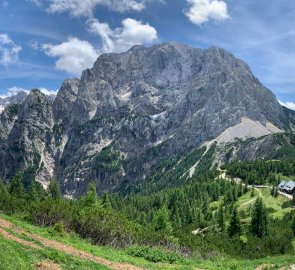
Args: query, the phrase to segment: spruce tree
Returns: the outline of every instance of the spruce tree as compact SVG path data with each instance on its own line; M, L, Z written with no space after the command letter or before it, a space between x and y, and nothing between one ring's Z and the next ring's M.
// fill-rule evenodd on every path
M224 213L223 206L221 205L218 210L217 216L217 220L218 226L221 232L222 232L226 229L225 228Z
M108 194L106 193L104 193L102 199L102 204L105 209L110 209L112 208L110 199Z
M164 207L159 210L158 211L155 216L155 230L158 231L168 234L171 234L172 232L172 226L169 218L169 214L167 209L168 208Z
M268 235L268 216L265 207L261 198L258 198L255 203L254 206L252 213L252 216L250 228L250 232L255 236L262 238L267 235Z
M292 224L291 223L291 228L293 232L294 237L295 235L295 215L293 215Z
M48 193L51 198L55 200L61 199L62 196L61 193L59 186L56 180L52 179L49 185L48 189Z
M22 174L18 173L12 178L9 190L10 194L15 197L19 198L23 198L25 197L25 193L24 186L21 179L21 175Z
M80 204L81 202L82 207L92 207L97 206L102 207L101 201L98 199L98 195L97 194L95 182L90 182L90 184L88 186L87 194L83 197L80 200Z
M241 227L240 220L238 215L237 208L236 206L233 206L233 210L232 212L229 226L228 231L229 236L232 237L235 235L239 235L241 232Z
M244 194L248 192L248 180L246 180L244 187Z

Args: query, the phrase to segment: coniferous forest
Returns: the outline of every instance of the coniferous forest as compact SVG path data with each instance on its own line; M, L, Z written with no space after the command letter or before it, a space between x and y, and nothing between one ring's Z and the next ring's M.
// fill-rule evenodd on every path
M253 184L277 184L281 176L294 174L293 165L287 162L269 161L259 161L248 163L230 163L222 167L230 175L241 178L243 182L228 181L219 177L219 173L216 169L198 173L189 181L180 184L176 187L164 188L149 194L143 189L136 192L117 192L98 195L94 182L89 184L87 194L75 200L63 199L57 182L52 180L46 192L35 180L25 187L23 183L23 175L19 172L12 178L9 184L0 182L0 211L5 214L16 216L34 225L51 228L60 233L75 233L82 238L90 239L93 244L112 247L127 250L131 255L141 257L155 262L162 261L170 263L174 263L188 257L193 258L213 259L221 255L247 259L262 258L273 255L294 254L294 248L292 244L295 234L295 216L290 207L292 202L284 202L282 208L291 210L279 217L274 216L274 209L266 205L260 191L255 189ZM270 188L263 191L266 196L276 201L278 195ZM251 201L247 207L243 200L249 197Z

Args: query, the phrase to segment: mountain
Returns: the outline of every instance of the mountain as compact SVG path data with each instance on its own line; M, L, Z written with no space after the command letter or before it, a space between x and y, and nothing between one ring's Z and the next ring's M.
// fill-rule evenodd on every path
M0 113L2 113L4 111L5 107L9 106L11 104L18 104L23 103L27 96L27 93L24 91L20 91L14 95L5 97L0 97Z
M117 54L113 53L100 55L92 68L84 71L80 79L71 79L65 80L54 100L50 100L38 90L32 90L25 100L11 116L6 108L1 116L0 128L6 131L1 134L0 172L2 178L7 180L19 170L24 172L24 182L28 183L35 178L46 188L51 178L57 178L66 197L75 197L84 193L89 182L94 180L100 193L147 182L160 165L175 160L180 163L193 153L199 153L198 158L191 157L190 175L194 173L197 165L205 155L212 152L212 162L221 163L226 162L232 158L251 159L263 158L271 154L269 146L263 151L250 152L241 148L242 142L251 138L257 143L256 150L263 144L260 138L270 138L287 133L293 133L295 124L294 112L282 107L270 90L266 89L252 73L248 65L222 49L215 47L202 50L174 43L168 43L147 48L143 46L134 46L128 52ZM228 145L233 145L245 154L229 156ZM270 146L280 147L274 141Z

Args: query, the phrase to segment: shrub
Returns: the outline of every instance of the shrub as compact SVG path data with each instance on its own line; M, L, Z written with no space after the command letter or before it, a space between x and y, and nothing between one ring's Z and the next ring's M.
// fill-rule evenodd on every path
M133 246L129 248L128 247L127 253L132 256L143 258L151 262L157 263L159 262L172 264L177 263L182 263L184 260L182 256L174 252L164 250L160 248L152 248L145 246Z

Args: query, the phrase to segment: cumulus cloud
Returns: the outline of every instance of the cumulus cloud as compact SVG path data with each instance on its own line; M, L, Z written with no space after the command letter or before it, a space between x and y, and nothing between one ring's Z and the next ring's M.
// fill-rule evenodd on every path
M122 20L122 27L111 29L107 23L101 23L98 19L93 19L88 21L89 31L96 34L101 38L102 44L101 53L110 52L122 52L127 50L134 45L150 44L154 42L158 39L156 29L147 23L145 24L139 21L129 18Z
M70 73L76 74L80 74L83 70L90 67L98 57L98 53L91 43L79 39L75 37L69 37L67 41L57 45L49 44L43 44L42 48L49 57L59 58L56 62L56 68L60 70L66 71Z
M6 93L2 95L0 95L0 98L6 98L11 97L16 95L20 92L24 92L28 94L30 93L30 90L19 87L13 86L15 87L8 88ZM57 94L58 90L49 90L45 88L38 88L40 91L46 95L55 95Z
M75 37L69 37L67 41L57 45L49 44L43 44L41 47L49 57L59 58L56 62L56 69L63 70L75 74L79 74L87 68L90 68L101 53L116 52L122 52L128 50L131 46L136 45L149 44L157 40L157 33L156 29L149 25L133 19L128 18L122 21L122 27L111 29L107 23L102 23L96 19L92 19L87 22L89 29L89 31L97 35L101 38L101 47L96 49L91 43L79 39Z
M185 14L189 20L193 23L197 25L200 25L210 20L210 19L218 21L222 21L226 20L230 18L228 11L226 2L219 0L186 0L189 4L189 8L185 13Z
M1 34L0 35L0 64L6 66L10 65L8 64L16 63L18 60L19 53L22 49L23 48L15 44L8 34L3 33Z
M283 106L295 111L295 103L293 102L285 102L279 101L279 103Z
M82 0L32 0L30 1L41 7L42 4L46 6L48 12L56 13L67 12L74 16L86 16L91 17L96 6L100 5L108 8L115 11L121 12L133 10L136 11L140 11L144 9L146 2L152 0Z

